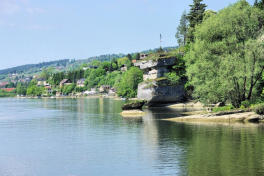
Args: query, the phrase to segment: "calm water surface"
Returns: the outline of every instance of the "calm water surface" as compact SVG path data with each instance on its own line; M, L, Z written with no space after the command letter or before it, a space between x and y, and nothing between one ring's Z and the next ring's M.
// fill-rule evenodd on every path
M249 125L213 125L185 124L173 123L160 120L165 117L177 116L178 111L155 109L148 111L143 119L125 119L120 116L122 101L107 99L0 99L0 176L128 176L183 175L200 176L249 176L264 175L264 126L255 124Z

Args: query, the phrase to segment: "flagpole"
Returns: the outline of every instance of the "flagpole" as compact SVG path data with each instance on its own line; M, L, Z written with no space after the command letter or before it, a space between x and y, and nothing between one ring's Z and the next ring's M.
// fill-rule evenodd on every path
M160 32L160 48L162 48L162 34Z

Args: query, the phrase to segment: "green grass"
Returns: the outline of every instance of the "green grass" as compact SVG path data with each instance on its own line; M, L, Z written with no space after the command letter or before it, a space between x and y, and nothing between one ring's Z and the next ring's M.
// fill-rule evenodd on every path
M174 57L182 57L181 53L179 49L175 49L177 50L173 50L168 52L163 52L159 53L159 52L148 54L150 55L143 60L152 60L156 61L160 59L168 59Z
M14 93L6 93L0 92L0 97L15 97L17 95Z
M256 104L251 106L251 109L256 113L260 115L264 115L264 103L259 103L261 104Z
M235 108L231 105L226 105L228 106L218 107L213 108L213 112L220 112L233 110Z

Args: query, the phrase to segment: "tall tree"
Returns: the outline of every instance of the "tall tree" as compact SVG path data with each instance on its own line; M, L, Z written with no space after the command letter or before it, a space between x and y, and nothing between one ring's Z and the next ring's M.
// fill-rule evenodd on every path
M240 107L242 101L249 100L257 96L253 95L257 84L260 80L264 70L264 46L260 36L259 35L262 28L262 22L264 18L264 14L258 9L250 6L245 0L241 0L241 1L222 10L218 14L211 17L196 28L195 36L196 40L191 46L190 52L186 55L187 67L187 73L188 77L195 89L194 94L195 96L205 103L214 103L228 100L236 107Z
M254 6L256 6L257 8L258 4L258 0L255 0L254 2Z
M261 1L255 0L254 5L256 7L261 8L259 9L264 9L264 0L259 0Z
M207 5L201 2L204 0L193 0L193 4L189 6L191 7L189 14L187 16L188 21L189 19L189 24L190 28L188 36L188 40L191 42L195 41L194 40L194 32L195 26L203 22L204 13L206 9Z
M177 39L177 43L178 41L179 46L184 46L186 44L186 40L188 29L188 21L186 11L184 11L181 17L179 26L177 28L177 32L175 36Z

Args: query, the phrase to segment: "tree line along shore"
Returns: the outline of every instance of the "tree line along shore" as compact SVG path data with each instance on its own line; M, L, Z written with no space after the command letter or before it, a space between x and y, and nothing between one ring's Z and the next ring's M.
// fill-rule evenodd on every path
M252 6L245 0L240 0L217 12L207 9L207 5L201 0L193 0L189 10L183 12L179 25L177 29L176 36L179 45L176 49L164 50L161 48L152 52L132 54L119 58L115 58L109 61L93 61L83 65L78 69L66 72L59 72L51 68L44 69L41 74L35 76L30 82L24 83L19 82L15 84L7 83L0 92L0 96L37 96L92 95L99 93L104 93L126 98L132 98L137 97L137 91L139 83L143 82L144 71L134 65L139 61L146 60L154 60L161 56L164 58L167 56L177 58L177 62L171 67L168 73L164 74L160 80L166 80L166 84L171 85L184 84L185 100L192 100L199 101L206 105L220 103L222 107L215 107L212 111L225 111L235 109L253 109L258 113L264 113L264 78L263 74L264 68L264 0L256 1Z

